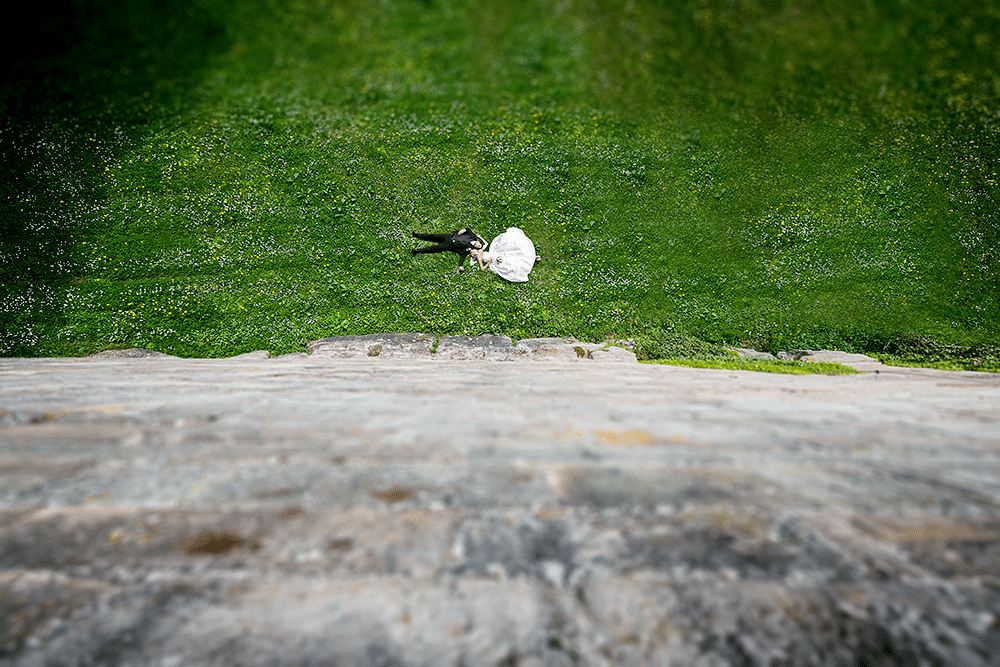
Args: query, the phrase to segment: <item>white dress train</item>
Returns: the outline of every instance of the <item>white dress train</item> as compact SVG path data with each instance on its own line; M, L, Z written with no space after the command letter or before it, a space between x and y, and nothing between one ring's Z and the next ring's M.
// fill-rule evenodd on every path
M532 242L521 229L514 227L509 227L505 232L495 237L484 255L484 259L491 260L488 265L490 269L506 280L513 282L527 282L529 274L535 264L536 252Z

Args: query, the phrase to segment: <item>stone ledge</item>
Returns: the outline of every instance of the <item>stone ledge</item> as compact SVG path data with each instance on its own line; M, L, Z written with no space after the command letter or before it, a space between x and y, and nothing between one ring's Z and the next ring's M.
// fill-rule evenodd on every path
M414 358L450 360L525 361L547 361L619 363L637 363L636 355L626 349L614 346L581 342L571 338L538 338L521 340L515 346L508 336L486 335L472 337L461 335L440 337L435 347L435 336L423 333L383 333L362 335L329 337L311 342L308 347L310 357L344 359L410 359Z
M884 365L878 360L863 354L851 353L839 351L822 350L818 351L808 350L803 350L804 353L800 358L805 361L810 362L833 362L852 367L859 370L866 371L870 371L884 368Z
M289 360L309 358L348 359L407 359L418 358L452 360L601 362L608 363L637 363L637 356L628 349L612 345L582 342L570 337L564 338L550 337L523 339L514 344L508 336L484 335L472 337L461 335L436 337L428 333L392 332L328 337L309 342L308 353L297 352L273 357L263 349L226 358L230 360L259 360L268 359ZM816 362L834 362L868 372L886 368L881 362L869 356L838 351L793 349L772 354L747 348L727 348L741 357ZM175 359L179 357L140 348L129 348L121 350L107 350L94 354L89 358Z
M271 358L270 353L266 350L257 350L225 358L228 360L258 360Z
M370 358L310 361L302 352L296 361L0 359L0 570L5 618L21 619L0 631L5 666L130 663L149 665L274 664L558 666L648 664L775 664L814 665L822 651L830 664L861 665L872 655L925 655L929 664L993 667L1000 627L1000 525L996 518L1000 457L995 435L1000 376L928 369L891 376L787 376L647 365L587 366L592 362L491 365L449 360L377 363ZM597 345L535 339L511 347L581 350L599 358Z
M431 334L406 332L408 333L383 333L327 337L309 343L308 348L309 356L313 358L331 358L335 359L352 358L408 358L430 356L435 337Z
M637 363L637 358L635 354L623 348L614 346L576 341L574 339L538 338L519 341L515 349L530 360L549 361L586 362Z
M135 347L131 348L118 350L107 350L99 352L91 356L91 358L107 359L110 358L165 358L176 359L176 356Z
M505 336L489 335L484 335L473 337L460 335L456 336L443 336L439 339L434 358L439 359L464 360L500 360L505 361L512 360L515 356L515 349L510 338Z

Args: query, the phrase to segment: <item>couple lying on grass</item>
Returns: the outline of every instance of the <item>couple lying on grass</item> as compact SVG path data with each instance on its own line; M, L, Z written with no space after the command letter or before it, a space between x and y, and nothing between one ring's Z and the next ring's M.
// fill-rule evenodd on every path
M542 259L536 255L534 245L521 229L509 226L506 231L495 238L487 250L487 241L469 229L462 229L450 234L428 234L412 233L413 237L421 240L434 242L435 245L412 249L410 254L453 252L459 255L458 272L464 272L465 259L470 256L477 261L481 270L490 269L506 280L514 282L527 282L528 276L534 265Z

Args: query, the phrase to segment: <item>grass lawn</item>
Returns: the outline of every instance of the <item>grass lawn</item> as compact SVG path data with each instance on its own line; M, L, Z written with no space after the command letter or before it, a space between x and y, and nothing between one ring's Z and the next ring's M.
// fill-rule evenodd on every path
M634 337L643 357L724 359L723 344L764 350L833 348L880 355L910 363L946 362L977 369L1000 369L1000 36L1000 8L970 1L850 3L587 1L502 1L142 0L119 4L68 0L27 22L30 47L10 53L0 94L0 356L60 356L137 346L183 356L226 356L258 349L284 354L322 336L390 331L522 337L574 335L583 340ZM544 258L525 284L509 284L490 272L455 273L455 255L410 256L411 231L444 232L468 226L489 240L509 226L522 227Z

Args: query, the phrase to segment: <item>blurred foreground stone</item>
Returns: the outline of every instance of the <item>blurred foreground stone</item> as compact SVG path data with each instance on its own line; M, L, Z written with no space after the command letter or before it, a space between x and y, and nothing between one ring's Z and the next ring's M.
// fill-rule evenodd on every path
M597 348L554 339L525 350L487 337L438 342L436 353L393 357L394 340L313 343L310 355L199 360L129 354L120 358L0 359L0 665L461 665L511 666L616 665L922 665L1000 665L1000 375L882 367L859 376L793 376L594 361Z

